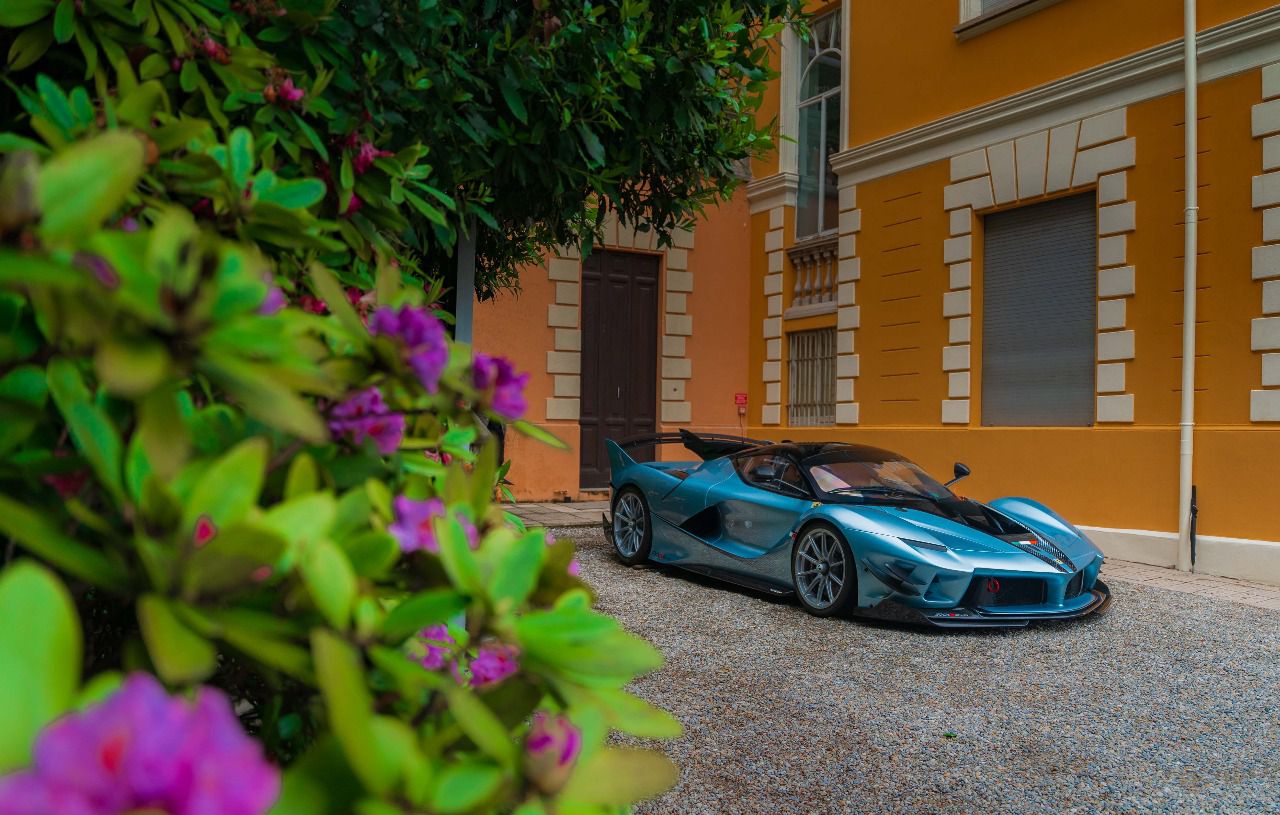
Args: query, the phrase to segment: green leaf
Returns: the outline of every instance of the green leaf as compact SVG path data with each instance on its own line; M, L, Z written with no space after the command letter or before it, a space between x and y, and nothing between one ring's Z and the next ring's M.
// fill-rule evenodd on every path
M557 437L549 432L527 421L521 420L514 423L515 429L522 434L548 445L556 449L562 450L566 450L570 449L568 445Z
M279 560L287 548L284 539L274 531L250 523L236 523L223 527L219 526L211 540L191 553L183 572L183 596L191 599L230 592L245 588L270 576L269 571Z
M489 595L495 606L501 608L504 603L511 607L517 606L525 601L537 583L539 573L547 547L543 530L535 530L520 537L510 546L495 568L489 583Z
M509 731L487 706L468 688L455 685L444 688L449 707L461 729L483 752L509 771L514 770L517 759L516 747Z
M292 113L292 118L311 146L325 161L329 160L328 152L323 142L312 127L305 122L298 114Z
M27 28L14 38L8 53L8 63L11 71L19 71L37 62L47 51L54 40L54 34L51 26L47 23Z
M229 169L232 180L237 190L244 190L255 163L254 152L254 141L251 131L243 127L238 127L231 132L228 143L229 161Z
M603 145L598 137L585 122L579 122L577 127L587 154L595 166L603 165L605 158L605 153Z
M672 788L678 780L679 772L667 757L657 751L629 748L605 747L577 768L559 797L566 802L599 806L627 806L637 801L655 797Z
M302 179L290 181L281 181L269 189L258 193L258 200L274 204L289 209L306 209L321 201L325 196L326 188L323 182L318 179Z
M76 446L89 462L101 482L119 502L123 502L124 496L122 469L123 446L118 431L104 412L89 400L89 394L74 363L65 358L56 358L49 363L47 375L49 389L55 402L66 420Z
M151 393L139 403L137 438L151 468L165 478L172 478L178 473L190 453L191 441L186 422L182 418L177 390L163 389Z
M4 454L24 441L38 424L41 410L47 402L48 390L44 371L33 365L26 365L14 369L0 378L0 404L5 410L0 422L0 455Z
M432 589L420 593L405 600L391 610L383 622L381 628L381 637L390 643L398 643L426 627L445 622L465 610L467 602L465 597L450 589Z
M117 211L132 192L143 171L143 144L133 135L120 131L111 131L74 145L56 155L42 167L39 178L38 196L43 217L39 229L42 238L49 242L60 242L85 237L99 228L106 219Z
M270 815L350 815L356 802L364 795L364 790L348 764L337 741L327 734L305 752L302 757L285 770L280 798L270 811Z
M353 338L368 338L368 333L363 322L347 299L345 292L330 270L317 263L312 263L309 269L312 285L318 297L324 301L329 310L351 334Z
M444 518L437 518L434 522L434 529L439 546L440 559L453 585L466 592L478 595L483 592L483 584L475 552L470 548L466 533L455 514L451 512Z
M493 765L468 762L449 766L438 777L431 799L432 809L436 812L448 815L476 809L498 790L503 778L501 770Z
M506 71L498 80L500 90L506 103L518 120L522 123L527 123L528 115L518 86L512 75L510 67L507 66Z
M357 589L354 571L342 551L327 541L317 541L307 548L300 561L301 574L313 601L333 627L339 630L346 630Z
M0 27L11 28L26 26L43 18L54 5L53 0L4 0L0 5Z
M55 38L58 43L66 43L71 40L75 29L75 5L74 0L60 0L55 11L53 30Z
M216 651L213 645L193 631L176 616L169 601L157 595L144 595L138 599L137 611L140 629L153 663L162 679L169 684L188 684L198 682L211 675L217 666Z
M273 635L252 619L244 619L226 614L214 614L214 619L219 626L221 638L228 644L267 667L273 668L308 684L314 684L315 680L311 653L306 649Z
M342 537L338 542L358 576L368 578L378 578L384 576L398 561L401 553L398 543L392 534L374 529L370 529L351 536Z
M112 337L100 344L95 354L95 369L99 379L108 392L128 398L143 396L159 385L169 373L170 357L164 346L158 342L147 340L129 340Z
M294 548L309 546L325 537L333 524L336 516L337 504L332 494L327 492L309 492L275 505L263 515L257 523L276 532Z
M292 461L287 473L284 491L284 499L289 500L316 491L319 485L319 477L315 459L306 452L297 455Z
M30 763L32 746L38 731L72 705L79 682L81 667L81 636L79 620L71 597L58 578L41 566L28 562L20 562L5 570L0 578L0 700L0 775Z
M377 794L386 794L395 782L395 767L381 756L373 725L372 700L362 669L359 653L337 635L324 629L316 629L312 635L312 646L318 682L329 714L329 724L352 768L368 789Z
M238 521L255 505L262 486L267 457L267 440L262 437L253 437L239 444L215 462L199 479L184 507L182 527L189 535L200 516L207 516L218 529Z

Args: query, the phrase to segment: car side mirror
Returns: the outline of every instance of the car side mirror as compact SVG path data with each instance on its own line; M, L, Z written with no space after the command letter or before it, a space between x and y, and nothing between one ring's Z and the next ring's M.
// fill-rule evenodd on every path
M970 468L966 465L960 462L956 462L953 467L953 473L954 477L949 481L944 485L948 487L971 474Z

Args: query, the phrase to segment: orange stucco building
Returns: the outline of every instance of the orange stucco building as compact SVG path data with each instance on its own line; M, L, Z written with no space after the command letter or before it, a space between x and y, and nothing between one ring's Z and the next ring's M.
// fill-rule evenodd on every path
M652 370L655 429L690 427L769 438L857 440L898 450L940 475L961 459L974 470L962 489L981 500L1014 493L1038 497L1078 523L1111 555L1167 565L1177 561L1183 293L1184 126L1182 4L1131 0L970 0L889 4L850 0L811 7L818 16L809 42L787 35L777 54L782 70L762 113L779 121L780 149L752 167L752 181L667 252L654 252L630 233L606 235L607 250L652 255L657 294L652 320ZM1280 582L1280 10L1257 0L1201 0L1198 18L1199 247L1193 483L1197 493L1197 571ZM580 297L596 274L567 257L523 276L524 294L477 307L476 344L511 353L533 376L533 419L571 443L573 451L555 454L514 441L516 495L542 499L583 495L582 386L597 413L602 381L582 367L602 346ZM739 415L734 396L748 393L746 415Z

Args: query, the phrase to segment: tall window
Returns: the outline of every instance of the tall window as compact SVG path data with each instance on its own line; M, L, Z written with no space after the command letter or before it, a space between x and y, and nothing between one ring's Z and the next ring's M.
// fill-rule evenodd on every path
M1091 426L1095 412L1096 256L1096 205L1093 193L1040 203L986 216L984 220L982 347L982 417L984 426Z
M830 165L830 157L840 149L841 73L841 12L834 12L812 22L810 40L804 45L799 86L798 157L799 180L796 219L796 238L802 238L837 229L838 223L838 193L836 176Z

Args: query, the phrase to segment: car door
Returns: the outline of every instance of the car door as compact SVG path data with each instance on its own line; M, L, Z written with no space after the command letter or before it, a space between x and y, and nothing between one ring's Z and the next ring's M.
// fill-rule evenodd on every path
M788 455L775 453L760 453L738 457L734 462L737 478L726 479L712 488L708 497L708 504L720 503L723 528L723 549L739 557L754 558L768 553L788 542L796 521L811 504L812 496L801 474L798 463Z

